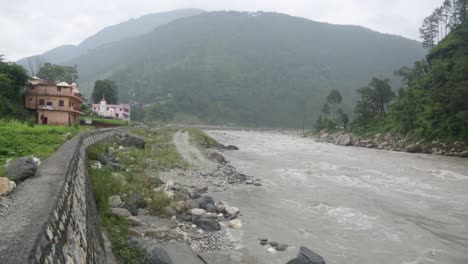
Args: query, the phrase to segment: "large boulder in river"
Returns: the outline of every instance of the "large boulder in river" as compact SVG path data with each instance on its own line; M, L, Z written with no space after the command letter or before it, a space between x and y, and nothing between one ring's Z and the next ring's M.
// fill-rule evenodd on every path
M9 180L8 178L4 177L0 177L0 196L8 195L10 193L16 188L16 186L15 182Z
M136 147L142 149L144 149L146 144L145 140L139 137L131 135L132 136L125 137L122 139L121 140L119 144L126 147Z
M219 153L215 152L213 152L209 154L208 157L213 160L217 162L218 163L223 164L227 163L227 162L224 157L224 156Z
M229 145L223 148L226 150L239 150L239 148L237 146L233 145Z
M325 260L319 255L315 253L309 249L305 247L301 247L299 253L297 257L286 263L289 264L326 264Z
M37 170L38 166L35 160L31 157L24 157L17 159L10 162L5 166L5 171L8 178L14 181L22 181L30 177L34 176Z
M338 136L335 141L335 144L343 146L348 146L352 145L353 141L352 136L349 134L342 134Z

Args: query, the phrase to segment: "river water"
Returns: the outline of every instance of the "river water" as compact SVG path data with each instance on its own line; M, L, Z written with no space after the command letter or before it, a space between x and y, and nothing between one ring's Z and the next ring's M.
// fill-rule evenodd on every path
M362 148L343 147L285 134L269 132L225 131L207 131L210 135L225 144L236 144L241 150L224 152L225 157L242 172L262 179L263 187L239 186L213 196L240 208L243 227L238 230L229 229L230 235L240 241L241 248L259 259L254 263L285 263L296 255L300 246L306 246L324 257L327 263L342 263L377 264L396 263L400 264L468 263L468 159L401 153ZM259 245L259 236L290 245L286 252L268 253L267 248Z

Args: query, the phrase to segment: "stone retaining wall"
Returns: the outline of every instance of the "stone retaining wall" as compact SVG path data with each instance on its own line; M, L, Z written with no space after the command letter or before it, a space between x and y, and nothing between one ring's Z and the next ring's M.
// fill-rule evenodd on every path
M29 263L65 263L69 264L76 263L105 263L106 259L97 211L90 181L87 173L86 160L86 151L88 147L109 138L120 131L117 129L108 129L83 133L78 136L78 140L74 146L74 153L67 169L65 181L50 215L48 220L43 229L43 233L38 237L30 254L28 260Z

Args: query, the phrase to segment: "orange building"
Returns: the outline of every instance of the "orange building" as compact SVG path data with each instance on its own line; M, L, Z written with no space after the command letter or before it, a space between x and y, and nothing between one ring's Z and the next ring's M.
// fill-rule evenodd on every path
M34 77L30 82L26 89L25 105L27 109L37 112L37 124L62 125L69 125L78 124L80 115L84 114L80 107L85 100L83 96L80 93L75 83L71 84L71 85L65 82L58 83L42 80Z

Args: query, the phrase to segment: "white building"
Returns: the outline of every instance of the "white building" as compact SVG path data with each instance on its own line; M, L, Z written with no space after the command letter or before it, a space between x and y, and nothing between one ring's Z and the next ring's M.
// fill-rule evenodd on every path
M111 104L107 104L107 103L104 97L99 104L93 104L92 107L92 111L97 115L109 118L116 118L128 121L130 120L130 110L131 108L129 104L121 104L115 105Z

